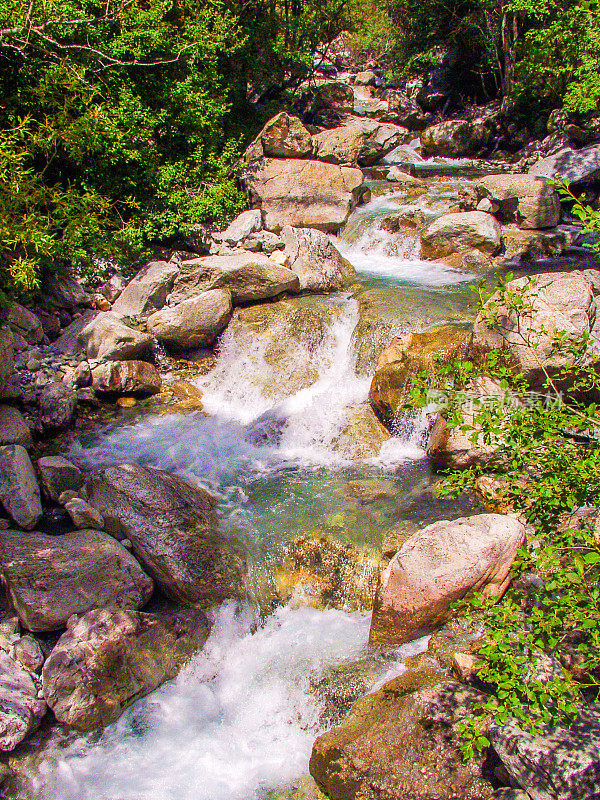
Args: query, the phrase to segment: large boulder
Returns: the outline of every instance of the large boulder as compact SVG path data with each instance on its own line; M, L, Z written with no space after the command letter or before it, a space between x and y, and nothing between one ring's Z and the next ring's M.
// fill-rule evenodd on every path
M349 84L335 81L329 81L318 84L306 84L300 88L300 93L295 105L305 120L313 124L331 128L339 124L343 116L350 113L354 110L355 97L353 89Z
M159 392L162 384L161 378L154 365L143 361L112 361L101 364L91 370L93 388L97 393L151 395Z
M448 621L454 613L453 604L479 590L491 599L501 597L510 582L510 568L518 550L525 542L525 526L515 518L494 514L483 514L450 521L440 521L427 526L407 540L382 573L375 599L369 641L374 646L397 645L426 634Z
M6 319L8 324L13 333L23 337L28 344L33 345L40 344L44 338L44 332L39 318L32 312L14 301L10 307Z
M150 316L148 320L148 328L160 341L182 349L188 349L210 344L224 330L230 319L232 310L231 295L229 289L212 289L200 293L173 306L167 307Z
M421 245L423 258L440 259L455 253L467 250L475 250L490 256L495 255L501 249L501 228L495 217L488 213L479 211L444 214L433 221L421 234Z
M215 499L204 490L189 484L180 478L160 470L125 464L96 471L87 483L89 501L104 517L106 531L119 538L128 538L136 555L148 572L172 598L186 605L209 605L241 594L243 563L237 544L218 533Z
M263 154L268 157L285 158L301 158L310 156L312 152L312 136L297 117L291 116L285 112L281 112L268 122L259 135L263 149Z
M116 315L130 317L153 313L163 307L180 268L174 262L154 261L142 268L121 292L112 307L112 312Z
M392 423L398 411L406 401L411 379L423 370L433 374L438 365L448 363L466 354L470 333L464 329L455 326L447 325L442 327L422 332L412 332L393 340L389 347L384 350L379 358L369 393L370 402L377 414L389 424Z
M77 466L62 456L45 456L37 460L37 467L43 489L47 497L57 503L63 491L69 490L77 492L83 486L84 480L83 474Z
M350 124L330 130L326 130L314 136L313 141L315 149L315 155L318 159L337 164L354 164L358 163L362 166L370 166L377 163L386 155L408 139L408 130L392 124L385 124L370 120L358 120Z
M35 429L39 432L64 428L72 420L77 404L77 395L75 390L61 381L52 381L36 391L36 407L30 415L33 420Z
M230 291L233 304L249 303L269 298L287 291L297 291L299 287L297 278L290 270L261 253L244 252L230 255L216 255L197 258L182 262L180 272L169 298L169 305L173 306L209 290L218 289Z
M393 124L387 124L371 120L364 120L360 122L364 135L363 145L358 157L358 165L368 167L378 163L382 158L402 144L409 142L413 137L406 128Z
M281 232L285 243L285 251L290 261L290 268L299 277L299 287L301 291L320 292L336 291L353 283L356 279L356 272L353 266L340 254L327 235L320 231L308 228L295 228L291 226L285 226Z
M70 311L74 310L78 306L90 306L90 297L76 278L71 275L52 273L48 272L44 277L42 284L42 296L47 304L59 309L66 309Z
M16 407L3 404L0 404L0 445L18 444L29 448L32 444L31 430L20 411Z
M530 175L553 179L565 180L574 184L584 183L598 180L600 176L600 144L594 144L577 150L571 147L567 147L535 163L529 170Z
M88 358L94 358L102 361L117 360L144 359L149 357L151 350L151 337L124 324L119 317L111 312L102 312L93 318L78 335L78 342Z
M7 445L0 447L0 501L7 512L18 525L26 530L33 529L42 516L40 492L34 469L27 451L20 445Z
M507 293L521 298L519 304L508 305L499 292L493 295L475 321L473 332L473 348L475 356L496 348L503 348L509 352L516 367L523 372L532 388L540 388L546 379L546 372L555 373L574 362L575 355L564 348L556 349L554 338L563 331L571 343L581 342L584 335L591 334L593 340L597 340L600 332L597 327L596 298L600 291L600 273L596 269L570 272L545 273L520 278L507 283Z
M360 169L312 160L296 159L283 160L264 158L250 164L241 177L253 199L262 209L265 229L279 232L285 224L300 227L311 227L334 233L340 229L358 202L364 190L364 176Z
M453 158L472 155L476 152L486 143L488 132L484 125L479 122L472 122L465 120L449 120L429 127L422 131L420 136L421 146L425 154L444 156Z
M166 681L174 678L192 654L203 646L208 634L208 626L202 615L190 612L150 614L118 609L94 609L78 618L73 617L45 663L42 674L44 698L59 722L72 728L85 731L106 725L116 720L126 706L157 688Z
M229 225L221 235L220 233L220 239L227 244L233 246L238 244L252 234L258 232L262 229L262 216L260 210L247 210L238 215Z
M97 530L87 529L56 536L50 536L35 532L25 536L15 531L4 531L0 540L0 568L12 604L23 626L28 630L35 632L55 630L64 627L71 615L106 606L138 609L145 605L153 591L153 582L142 570L135 558L111 536Z
M369 694L355 702L347 720L337 727L321 735L314 744L309 766L311 774L330 800L485 800L493 794L493 785L481 774L485 755L477 755L465 764L460 751L461 740L460 722L470 715L475 701L481 701L484 696L453 681L447 681L438 673L425 669L415 673L409 672L388 682L377 692Z
M38 696L39 691L37 679L19 663L4 652L0 650L0 751L12 751L26 736L37 728L47 709L45 701Z
M485 176L479 180L477 188L480 196L487 197L496 205L503 220L517 222L520 228L527 229L551 228L558 224L560 216L560 201L555 188L544 179L525 175L513 175L500 174Z

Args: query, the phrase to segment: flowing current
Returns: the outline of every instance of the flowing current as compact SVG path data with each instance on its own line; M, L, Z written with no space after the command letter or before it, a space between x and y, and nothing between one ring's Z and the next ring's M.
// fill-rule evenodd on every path
M334 609L324 611L283 603L274 608L272 574L294 536L317 532L380 549L383 534L406 522L398 508L411 509L429 480L422 447L428 422L425 414L416 417L405 431L373 447L368 406L369 372L359 369L361 309L392 300L381 312L383 345L404 329L405 316L419 310L422 327L447 320L460 320L465 305L460 292L472 276L420 259L416 237L396 237L379 229L380 218L406 205L400 196L377 198L353 216L338 247L357 269L365 294L290 301L263 325L242 316L222 336L215 368L197 381L207 415L157 415L106 430L90 442L73 444L70 456L87 467L132 461L176 472L216 494L220 501L222 529L243 540L249 555L249 585L256 602L240 608L229 602L211 611L213 624L208 642L176 680L133 705L114 725L88 736L53 734L35 778L35 798L50 800L266 800L306 774L313 740L328 725L323 693L316 690L338 666L371 658L367 646L369 613ZM422 640L388 654L372 668L363 691L404 670L403 659L427 646ZM379 500L366 507L352 498L349 488L356 480L377 488Z

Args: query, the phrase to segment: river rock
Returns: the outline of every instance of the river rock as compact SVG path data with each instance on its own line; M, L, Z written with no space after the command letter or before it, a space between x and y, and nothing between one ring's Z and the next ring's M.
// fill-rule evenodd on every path
M73 497L64 503L64 507L68 514L74 526L79 529L89 529L102 530L104 526L104 521L100 513L85 500L80 497Z
M530 175L554 179L565 180L572 184L584 183L597 180L600 175L600 144L594 144L577 150L571 147L567 147L537 162L528 169Z
M268 157L285 158L302 158L310 156L312 152L312 138L310 133L303 125L298 117L291 116L282 111L267 123L259 135L263 149L263 154Z
M410 385L411 378L423 371L433 374L437 366L450 363L455 359L465 355L470 337L470 332L455 326L447 325L442 327L419 333L413 332L393 340L389 347L384 350L379 358L369 393L369 400L376 413L389 424L392 424L397 412L405 402Z
M37 468L40 478L42 486L47 497L58 503L61 493L69 489L76 492L83 486L84 480L83 474L78 467L62 456L48 456L38 459L37 464Z
M407 673L386 683L379 691L365 696L355 703L347 720L339 726L321 735L314 744L309 767L311 774L330 800L445 800L450 797L459 800L485 800L493 794L493 786L481 775L485 755L477 755L464 764L460 750L461 736L458 724L470 714L475 701L481 701L485 696L429 670L423 670L419 673Z
M51 381L36 391L36 403L37 407L32 414L35 429L39 432L58 429L66 427L73 417L77 404L77 394L75 390L61 381Z
M13 337L10 328L3 325L0 329L0 393L3 390L7 382L13 373L14 360Z
M356 462L378 457L382 447L390 438L390 434L376 416L368 402L362 402L350 406L346 408L347 419L341 430L332 443L333 450L339 452L346 458Z
M47 709L43 699L38 698L38 687L32 675L11 657L4 652L0 652L0 751L11 751L30 733L37 728Z
M45 658L40 646L38 642L30 635L25 635L18 639L13 646L13 658L20 664L30 673L39 673L43 665Z
M318 125L324 123L324 127L334 127L339 124L340 116L353 112L355 99L352 87L346 83L334 81L329 81L315 85L306 83L301 87L299 97L295 104L301 111L304 119Z
M277 233L286 225L315 228L334 233L340 229L358 202L364 190L364 176L360 169L312 160L298 159L288 159L284 160L264 158L250 164L241 176L254 201L262 210L265 228Z
M36 345L41 343L44 338L43 328L39 319L34 313L17 303L13 302L7 314L6 320L11 330L18 335L24 338L29 345Z
M522 292L524 304L521 309L508 308L498 293L493 295L475 321L473 332L473 350L475 355L497 348L506 349L511 355L515 365L525 376L532 388L541 388L545 380L545 371L552 373L572 363L575 356L566 352L557 352L554 347L554 336L560 332L565 332L569 341L575 342L580 341L583 334L591 334L593 339L597 339L598 331L596 325L596 297L600 291L600 272L593 270L567 272L544 273L512 280L507 286L507 290L512 293ZM489 312L496 318L494 322L489 321Z
M12 603L23 626L32 633L63 628L71 614L82 613L94 608L108 606L137 609L144 606L152 593L153 587L152 581L142 570L135 558L111 536L97 530L85 529L57 536L49 536L36 532L25 536L15 531L5 531L0 538L0 567Z
M130 317L150 314L162 308L173 285L175 279L179 271L179 267L174 262L154 261L142 268L120 293L118 297L113 304L112 311L114 315Z
M313 137L316 158L336 164L354 164L358 163L362 166L370 166L376 163L398 146L406 141L408 134L406 129L395 125L385 124L372 120L357 120L356 122L331 130L323 131Z
M27 530L33 529L42 516L42 511L39 487L32 463L26 450L20 445L8 445L0 447L0 501L5 509L19 526Z
M476 250L489 256L497 254L501 247L501 228L495 217L490 214L478 211L444 214L433 221L421 234L421 245L423 258L439 259L464 250Z
M60 274L55 272L48 272L44 277L42 284L42 296L45 302L58 309L65 309L72 311L78 306L90 306L90 296L85 291L78 280L71 275Z
M422 131L420 136L421 146L427 155L436 155L454 158L472 155L484 145L487 139L488 133L483 123L476 123L465 120L449 120L429 127Z
M377 82L377 75L371 70L366 70L355 74L354 81L355 85L362 86L374 86Z
M23 416L19 410L13 406L0 404L0 445L17 444L27 447L32 447L32 442L31 431Z
M179 348L188 349L210 344L226 327L231 317L232 308L230 291L226 289L211 289L200 293L173 306L166 307L148 318L148 329L161 341Z
M504 246L503 257L508 261L518 257L521 263L536 260L543 259L560 255L567 250L571 242L571 235L568 231L554 229L544 230L521 229L512 224L502 227L502 235Z
M477 188L479 194L490 199L499 208L499 214L504 221L515 221L522 229L533 229L552 228L558 224L560 217L560 201L555 188L544 179L526 175L512 175L500 174L485 176L479 180Z
M252 234L261 231L262 227L262 218L260 210L247 210L237 216L220 236L221 240L226 243L233 246L238 244Z
M323 292L336 291L353 283L356 279L356 272L354 268L339 252L326 234L314 229L285 226L281 232L285 243L285 251L290 260L290 268L298 276L300 291Z
M365 167L372 166L378 163L388 154L402 144L411 140L412 136L406 128L393 124L364 119L359 122L364 134L363 144L358 156L358 164Z
M525 526L515 518L494 514L483 514L450 521L445 520L431 524L409 538L382 573L375 599L369 641L374 646L394 646L429 633L455 615L452 604L478 591L492 598L500 598L510 582L510 568L518 550L525 541Z
M72 728L85 731L106 725L116 720L126 706L157 688L166 681L175 677L192 654L202 646L208 635L208 626L203 616L189 612L150 614L118 609L94 609L78 618L72 616L65 631L46 661L42 673L44 697L59 722Z
M151 337L126 325L113 312L99 312L82 330L78 337L78 341L87 357L104 361L117 360L144 359L150 357L151 347Z
M180 478L163 471L124 463L95 472L87 483L89 501L104 517L106 531L119 538L129 538L136 556L169 596L185 605L208 605L242 594L243 561L236 543L218 533L215 499L204 490L189 484Z
M92 386L97 393L149 395L159 393L162 383L161 378L154 365L144 361L121 360L103 363L91 370L92 380Z
M180 272L169 298L169 305L173 306L209 290L217 289L230 291L233 304L248 303L272 297L287 291L297 291L299 286L297 277L287 268L277 263L264 254L244 252L231 255L213 255L182 262Z

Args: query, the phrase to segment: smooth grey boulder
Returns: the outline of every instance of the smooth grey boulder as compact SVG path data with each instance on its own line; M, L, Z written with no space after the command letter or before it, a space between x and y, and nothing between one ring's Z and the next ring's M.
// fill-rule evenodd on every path
M495 751L502 761L512 779L525 790L532 800L582 800L586 798L597 798L600 794L600 706L596 705L581 709L576 719L568 728L556 728L543 735L534 736L520 729L514 720L500 726L492 725L487 734Z
M260 210L248 210L243 212L234 219L219 237L225 243L231 245L236 245L252 234L258 232L262 229L262 216Z
M88 323L78 336L78 342L88 358L96 358L102 361L117 360L144 360L149 357L151 348L151 337L124 324L119 317L111 312L101 312Z
M11 330L18 335L23 337L29 345L36 345L41 343L44 338L44 332L40 320L35 314L14 301L9 310L6 320Z
M30 733L37 728L47 709L45 701L37 696L38 692L37 680L22 666L5 653L0 651L0 751L11 751Z
M72 614L84 613L90 609L107 606L138 609L145 605L153 591L153 584L132 555L112 537L99 531L87 529L58 536L49 536L36 532L25 536L15 531L5 531L0 538L0 568L13 606L23 626L32 633L63 628Z
M229 322L232 311L231 294L228 289L212 289L185 300L174 306L166 307L150 316L147 323L149 331L162 342L183 349L188 349L210 344L222 332Z
M356 281L356 272L353 266L340 254L327 235L318 230L307 228L294 228L286 225L281 232L285 243L285 251L290 260L291 270L298 276L301 290L316 292L336 291Z
M100 312L92 309L88 309L82 313L81 317L76 317L70 325L64 329L59 337L50 346L50 350L54 353L68 355L77 355L81 353L82 347L79 338L82 331L97 317Z
M151 614L119 609L95 609L78 618L73 617L44 665L42 676L44 697L59 722L79 730L86 731L106 725L116 720L126 706L157 688L165 681L174 678L192 654L203 646L208 634L208 625L202 614L179 609L176 613Z
M112 312L117 315L130 317L153 313L163 307L180 268L174 262L154 261L143 267L125 287L113 304Z
M40 492L34 469L27 451L20 445L6 445L0 447L0 501L7 512L18 525L26 530L34 528L42 516Z
M87 484L90 502L104 517L106 531L118 538L128 538L136 556L169 596L183 604L206 606L243 593L242 580L243 560L237 543L226 538L218 532L215 499L202 489L191 485L175 475L160 470L122 463L93 473Z
M32 446L32 440L31 431L29 426L18 409L13 406L4 404L0 404L0 445L17 444L27 447Z
M37 468L42 486L45 493L51 500L58 502L59 498L63 491L68 490L72 490L76 491L80 489L84 482L83 474L79 468L67 459L61 456L46 456L37 460Z
M567 147L535 163L528 171L530 175L555 179L564 179L571 183L582 183L593 180L597 180L600 175L600 144L595 144L576 150L571 147Z
M262 253L245 252L232 255L202 257L181 263L181 271L175 283L169 299L169 305L173 306L213 289L230 289L233 304L254 302L275 296L285 291L297 291L299 287L297 278L292 271L276 263Z

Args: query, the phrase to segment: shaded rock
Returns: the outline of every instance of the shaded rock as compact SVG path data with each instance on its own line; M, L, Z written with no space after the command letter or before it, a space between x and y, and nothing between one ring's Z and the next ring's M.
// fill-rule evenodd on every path
M99 512L81 497L75 497L65 502L64 507L75 527L79 529L91 529L102 530L104 526L104 521Z
M590 181L597 180L600 175L600 143L576 150L571 147L567 147L535 163L529 170L530 175L548 178L564 179L571 183L584 183Z
M120 360L122 361L111 361L100 365L91 370L93 389L99 393L147 395L155 394L160 391L162 383L161 378L153 364L143 361Z
M0 404L0 445L14 444L18 444L24 447L30 447L32 444L31 432L29 426L18 409L13 406Z
M301 122L299 118L289 115L285 112L281 112L268 122L259 135L265 156L280 158L299 158L308 157L312 151L312 139L311 135Z
M502 761L513 781L524 789L528 797L534 800L570 800L597 797L600 792L600 709L597 704L588 708L582 708L574 722L567 728L546 729L544 734L535 736L520 729L514 720L500 726L492 725L488 733L492 746Z
M148 571L172 598L187 605L203 604L207 605L241 595L243 561L236 543L227 539L218 532L215 499L206 492L165 471L132 465L120 465L97 471L88 482L89 501L104 517L105 529L116 537L129 539L136 555Z
M187 349L209 344L224 330L230 320L232 308L230 291L226 289L211 289L181 302L175 306L165 308L148 317L148 329L161 341L180 348Z
M9 310L6 319L11 330L18 335L24 338L28 344L33 345L40 344L44 338L43 328L39 319L34 313L14 301Z
M488 255L495 255L501 249L501 229L497 220L490 214L478 211L444 214L433 221L421 234L421 244L423 257L433 259L442 258L451 254L465 250L477 250Z
M332 128L341 121L341 116L352 112L354 108L355 97L352 87L346 83L334 81L329 81L315 85L305 84L300 90L300 94L295 104L304 119L309 121L313 124L321 125Z
M31 530L42 517L42 512L39 488L33 466L26 450L21 445L8 445L0 447L0 501L7 512L18 525L27 530Z
M45 658L40 646L38 642L31 636L25 635L17 640L14 644L14 659L22 665L24 669L31 673L39 673L43 665Z
M359 169L311 160L290 159L282 160L264 158L251 164L241 177L255 202L260 205L266 229L278 232L286 225L315 228L328 232L337 232L344 223L358 202L363 190L363 174Z
M492 794L493 786L482 774L484 756L478 755L465 764L460 751L461 735L458 723L470 714L474 702L482 700L482 695L453 681L444 681L443 676L426 670L415 673L408 673L387 683L377 692L366 696L355 703L347 720L341 725L320 736L314 744L309 767L311 775L331 800L426 800L452 798L459 800L484 800Z
M396 123L412 131L423 130L431 120L431 115L425 114L419 105L405 94L397 90L387 90L384 97L388 104L388 113L382 118Z
M419 333L413 332L393 340L389 347L384 350L379 358L369 393L369 399L373 408L384 420L392 422L397 412L405 402L412 378L425 369L432 374L438 365L451 363L455 359L465 355L470 337L470 332L455 326L447 325L439 328Z
M46 711L46 704L43 699L38 698L38 688L31 674L4 652L0 652L0 750L7 751L13 750L26 736L37 728Z
M170 307L203 293L213 289L230 290L233 304L254 302L275 296L285 291L298 291L297 277L288 269L261 253L244 252L239 254L220 256L221 255L208 256L181 262L181 271L175 283L169 299Z
M88 358L96 358L102 361L118 360L143 359L149 357L151 349L151 337L126 325L113 312L100 312L88 323L78 336L78 341Z
M77 395L74 389L60 381L51 381L40 389L36 394L37 410L34 414L35 429L40 432L63 428L71 421L77 405Z
M13 342L13 337L10 328L4 326L0 328L0 391L2 391L8 380L12 376L14 363Z
M504 221L516 221L520 228L529 229L551 228L558 224L560 216L560 201L555 188L543 179L526 175L512 175L500 174L483 176L478 183L478 191L497 205L499 214Z
M130 317L153 313L163 307L180 268L174 262L154 261L143 267L123 289L113 304L112 310L115 315L126 316Z
M320 231L314 229L285 226L281 232L285 243L285 251L290 260L290 268L299 277L299 290L316 292L323 291L336 291L356 281L356 272L354 268L339 252L328 237Z
M78 306L90 306L90 297L85 291L79 282L72 275L62 275L54 272L50 272L45 274L42 284L42 295L45 301L55 308L66 309L71 311Z
M236 245L243 240L252 234L260 231L262 227L262 217L259 210L249 210L241 213L234 219L220 236L221 240L230 245Z
M113 609L95 609L78 618L73 617L46 662L42 673L44 698L60 723L84 731L107 725L117 719L125 707L176 676L191 655L202 646L208 635L208 625L201 615L189 613L167 614L147 614L134 611Z
M79 335L98 314L96 310L88 309L82 313L81 317L76 317L70 325L62 331L61 335L51 344L51 351L54 353L68 355L77 355L81 353L82 348L79 339Z
M422 148L429 155L439 155L453 158L472 155L485 144L488 136L488 131L482 123L476 123L464 120L449 120L426 128L421 132L420 139Z
M407 129L397 125L383 123L372 120L365 120L360 123L364 134L363 144L358 157L358 165L367 167L376 164L389 153L402 144L408 142L412 137Z
M153 587L152 581L142 570L135 558L111 536L96 530L87 529L58 536L49 536L36 532L25 536L15 531L4 532L0 538L0 567L13 606L23 626L33 632L61 629L72 614L83 613L91 609L106 606L137 609L144 606L152 593Z
M500 598L510 582L509 571L517 551L525 541L525 526L515 518L494 514L483 514L451 521L436 522L413 535L401 548L382 573L375 600L369 640L372 645L379 646L397 645L428 633L448 620L455 613L452 604L479 590L489 597Z
M83 486L84 478L80 469L75 465L62 456L49 456L38 459L37 464L37 468L40 478L42 486L47 497L58 503L61 494L66 490L74 490L75 492Z

